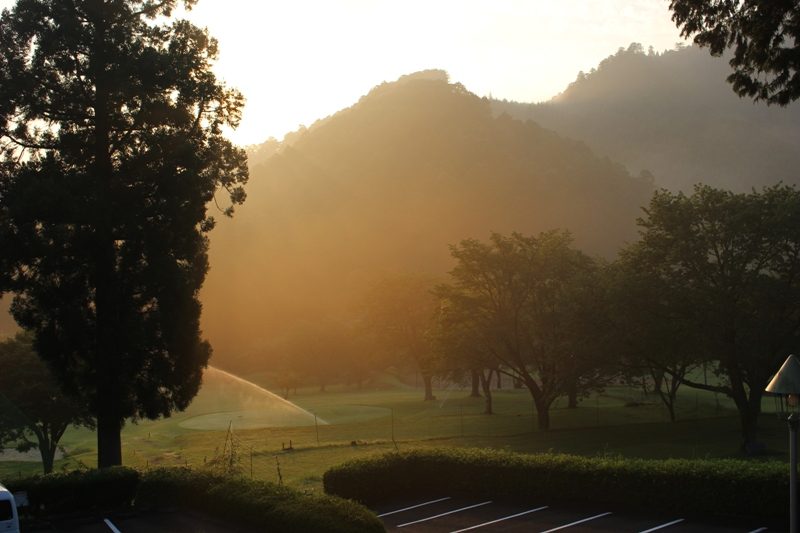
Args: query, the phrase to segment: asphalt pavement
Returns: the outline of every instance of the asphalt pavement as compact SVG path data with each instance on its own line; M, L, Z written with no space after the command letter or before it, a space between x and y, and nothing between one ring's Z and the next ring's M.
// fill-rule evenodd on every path
M471 531L482 533L508 532L545 533L560 531L567 533L589 532L640 533L660 532L667 533L744 533L773 531L757 523L751 524L746 523L720 525L711 520L707 521L684 517L679 514L669 515L648 512L643 508L640 513L618 512L614 509L601 507L566 508L543 501L526 504L511 504L485 499L468 499L443 496L434 499L397 501L374 508L389 532L416 533L451 533Z

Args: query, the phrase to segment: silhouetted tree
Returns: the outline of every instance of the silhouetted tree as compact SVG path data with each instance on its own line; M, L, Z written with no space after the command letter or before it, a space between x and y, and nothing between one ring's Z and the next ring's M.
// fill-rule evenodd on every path
M471 380L471 397L481 397L480 390L482 390L485 404L484 414L493 414L493 399L491 391L491 380L498 360L492 355L493 347L482 330L480 320L475 316L471 307L466 305L453 305L461 300L452 293L451 286L441 285L435 289L435 294L441 299L435 323L429 334L435 353L440 359L437 365L457 379L468 373Z
M365 327L372 331L383 349L399 358L413 361L422 376L425 390L423 398L427 401L434 400L433 389L433 378L436 372L436 361L429 332L433 326L438 302L431 292L435 283L427 277L406 275L385 278L371 288L367 293L363 307L363 319Z
M658 305L662 307L661 320L681 322L679 327L693 343L686 349L691 356L713 363L723 377L718 384L697 383L685 378L682 382L689 386L725 394L732 398L739 412L744 448L750 451L757 444L758 422L764 388L785 357L800 346L800 193L793 187L777 186L746 194L737 194L698 185L691 196L661 191L654 195L644 217L638 221L643 230L642 239L628 248L624 254L629 265L661 290ZM656 346L653 355L670 360L675 358ZM671 326L658 326L663 332Z
M550 231L535 237L528 237L515 233L507 237L493 233L489 244L467 239L450 250L458 265L450 272L452 283L438 286L437 293L443 301L444 326L470 332L469 350L462 346L454 352L475 357L491 357L503 372L518 380L529 390L537 410L539 429L548 429L550 425L549 410L555 399L573 388L585 390L599 386L603 368L601 351L593 341L603 329L597 325L602 317L594 314L597 283L597 266L588 256L570 247L572 237L566 232Z
M121 464L120 430L127 417L155 418L185 408L197 391L212 349L200 336L198 292L208 270L206 233L215 225L205 208L220 187L226 190L232 205L243 201L247 171L245 154L222 136L222 127L238 125L243 98L217 81L210 67L217 54L217 41L184 20L161 25L159 17L168 17L180 0L78 0L72 1L22 0L0 17L0 250L0 290L15 293L11 312L19 324L35 333L35 348L70 395L81 397L97 420L99 467Z
M618 355L618 363L621 373L629 378L630 382L640 382L647 394L647 384L652 380L654 389L668 410L671 422L676 420L677 393L688 372L703 362L704 353L699 347L701 331L694 327L692 303L685 299L680 287L674 287L669 284L671 280L655 276L647 269L640 270L639 262L631 254L623 253L621 259L614 265L611 298L612 334L608 336L612 348Z
M0 343L0 421L0 451L9 446L21 452L36 448L40 452L44 474L52 472L55 455L61 438L69 425L93 427L94 422L87 411L61 392L51 372L32 349L32 339L29 334L21 333L12 338Z
M736 94L784 106L800 98L800 3L794 1L750 0L742 2L711 0L671 0L672 19L681 30L681 36L693 37L696 44L709 48L712 55L719 56L727 49L732 49L734 54L729 63L734 71L728 78Z

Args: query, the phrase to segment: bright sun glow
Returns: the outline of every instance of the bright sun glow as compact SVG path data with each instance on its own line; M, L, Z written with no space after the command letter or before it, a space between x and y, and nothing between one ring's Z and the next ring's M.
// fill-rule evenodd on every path
M421 69L436 68L448 70L453 81L458 81L477 94L523 101L541 101L551 98L573 81L579 71L588 71L619 48L636 41L663 51L681 40L664 0L408 0L402 2L385 0L293 0L289 2L263 2L252 0L201 0L189 14L179 13L207 29L220 41L220 58L216 71L230 85L239 88L247 98L243 121L231 137L237 144L257 144L272 136L279 138L303 124L307 125L352 104L377 84ZM11 7L13 0L0 0L0 7Z
M250 0L201 0L189 16L196 24L207 27L220 41L221 51L218 73L231 85L238 87L249 99L240 129L231 136L238 144L260 143L271 135L280 138L285 133L351 105L378 83L393 80L404 74L428 68L441 68L476 94L525 101L545 101L565 88L581 70L588 71L620 47L635 42L661 50L673 47L680 39L664 0L497 0L490 2L475 0L409 0L402 2L375 0L295 0L291 2L257 2Z

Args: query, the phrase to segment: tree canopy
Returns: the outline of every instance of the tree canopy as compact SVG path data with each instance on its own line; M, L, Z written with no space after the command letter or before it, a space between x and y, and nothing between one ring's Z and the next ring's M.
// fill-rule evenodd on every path
M733 49L733 56L729 62L734 72L727 78L737 94L783 106L800 98L800 3L792 1L756 0L741 1L721 0L671 0L672 19L681 30L681 36L693 37L696 44L709 48L713 55L719 56L727 49Z
M450 344L453 351L462 354L468 365L478 358L477 351L494 360L504 372L521 381L530 392L537 409L539 428L549 429L549 409L556 398L578 388L586 389L597 385L602 365L599 349L589 340L602 329L597 321L602 319L602 314L596 312L596 304L603 299L595 292L599 286L597 265L589 256L571 247L572 237L568 232L550 231L531 238L517 233L507 236L493 233L489 243L466 239L450 250L458 265L451 271L451 283L438 286L437 293L442 301L442 326L446 328L471 328L472 350L466 350L459 344Z
M218 81L210 68L217 55L217 43L207 32L179 19L162 25L179 1L22 0L0 17L0 250L0 292L13 292L12 313L18 323L35 334L35 350L46 360L67 392L82 399L98 421L98 463L103 466L121 463L120 429L126 417L158 417L186 407L195 394L212 349L200 336L198 292L208 269L206 233L215 226L206 205L219 199L214 194L222 188L231 200L224 213L245 199L242 186L248 178L245 154L222 136L223 126L237 126L244 98ZM194 0L181 2L191 8Z
M69 425L93 427L93 421L88 412L73 400L62 393L53 375L33 350L31 335L19 332L14 338L0 342L0 437L0 452L8 445L21 452L36 448L40 452L44 474L52 472L55 454L62 436Z
M678 323L685 336L682 343L670 343L672 347L690 352L688 357L711 362L721 377L718 383L706 384L683 380L688 385L725 394L733 399L740 414L743 443L749 449L757 444L758 419L764 389L787 355L800 346L800 193L794 187L776 186L756 192L738 194L698 185L691 196L661 191L655 194L639 223L642 228L642 239L624 251L622 259L661 295L642 302L638 312L649 314L654 307L660 308L660 320L672 321L672 326L659 326L656 330L668 331Z

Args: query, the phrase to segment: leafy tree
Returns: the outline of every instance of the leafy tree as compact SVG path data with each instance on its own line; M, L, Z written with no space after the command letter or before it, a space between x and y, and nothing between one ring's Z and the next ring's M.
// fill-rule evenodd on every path
M744 2L727 0L671 0L672 19L681 30L681 36L693 37L696 44L709 48L712 55L719 56L727 49L734 49L730 64L734 71L728 78L736 94L784 106L800 98L800 3L793 1L749 0Z
M492 357L500 371L520 381L529 390L537 410L539 429L549 429L549 409L556 398L567 393L572 388L585 390L599 386L598 378L602 375L601 352L591 339L602 330L598 322L602 317L592 311L596 307L591 302L597 298L597 268L593 260L581 252L570 248L571 236L567 232L550 231L533 238L516 233L507 237L493 233L489 244L467 239L450 250L458 264L450 273L453 282L438 287L437 293L444 300L445 312L457 317L453 324L461 328L469 327L475 339L470 349L484 357Z
M634 381L640 381L646 394L648 382L652 381L654 389L669 412L671 422L676 420L677 392L689 372L703 361L703 354L698 351L699 332L692 321L691 302L687 301L678 287L669 286L669 280L659 278L646 271L639 270L639 266L628 254L624 254L611 270L613 274L611 297L612 333L608 338L619 357L620 371Z
M683 383L693 387L725 394L732 398L739 412L744 448L750 450L757 446L758 419L764 388L785 357L800 346L800 193L793 187L777 186L745 194L738 194L699 185L691 196L663 191L655 193L640 223L643 238L623 253L630 265L660 287L663 320L677 322L693 345L684 348L700 360L710 362L720 373L721 383L698 383L684 378ZM655 349L660 357L673 357Z
M223 137L222 127L238 125L243 98L220 83L211 70L218 44L206 32L180 20L161 25L180 0L73 0L22 0L0 17L0 146L0 290L15 293L11 312L19 324L35 333L35 349L53 370L66 392L81 399L97 419L98 463L101 468L121 463L120 429L128 417L156 418L186 407L196 393L212 349L200 336L198 291L208 270L206 233L215 225L205 208L220 187L228 193L232 206L244 201L243 183L247 180L246 155Z
M366 295L362 310L364 327L371 331L382 348L396 359L413 361L422 376L425 390L424 401L434 400L433 389L433 378L437 370L434 351L429 333L434 324L438 303L432 292L435 283L430 279L420 276L403 275L383 279L371 288Z
M486 336L481 334L479 321L470 311L470 306L452 304L459 300L448 286L441 285L434 291L441 300L436 322L429 332L435 354L442 360L437 364L455 379L462 378L465 372L469 373L472 384L471 397L479 397L482 389L485 405L484 414L493 414L493 399L491 391L491 380L496 371L497 361L491 354L492 347L488 345Z
M62 435L70 425L91 427L95 424L88 413L60 391L53 376L46 366L37 356L32 347L32 337L28 334L20 333L13 338L0 343L0 439L0 454L5 446L12 446L18 451L23 452L37 448L40 453L45 474L52 472L55 454Z

